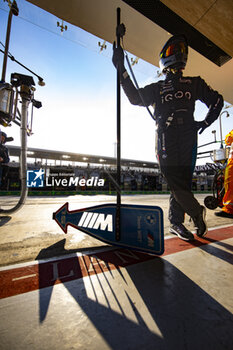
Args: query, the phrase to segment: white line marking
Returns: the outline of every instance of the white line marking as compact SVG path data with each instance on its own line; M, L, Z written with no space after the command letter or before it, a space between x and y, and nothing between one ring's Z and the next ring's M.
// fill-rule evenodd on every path
M16 281L24 279L31 278L36 276L36 274L30 274L32 275L23 276L11 279L13 280L11 281Z

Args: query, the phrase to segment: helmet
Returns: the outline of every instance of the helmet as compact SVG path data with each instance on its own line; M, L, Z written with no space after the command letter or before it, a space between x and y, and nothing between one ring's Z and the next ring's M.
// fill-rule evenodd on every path
M162 72L165 73L166 69L168 68L181 69L185 68L187 60L188 52L188 46L186 37L183 35L174 35L168 40L162 49L160 53L159 65Z

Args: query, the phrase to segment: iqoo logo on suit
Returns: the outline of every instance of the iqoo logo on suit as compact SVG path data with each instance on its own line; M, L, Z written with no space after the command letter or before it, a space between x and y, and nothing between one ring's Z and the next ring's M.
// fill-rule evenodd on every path
M190 100L192 97L192 95L190 91L184 91L186 92L180 91L178 91L174 93L169 93L164 96L161 97L162 103L170 101L173 101L175 99L182 99L184 98Z

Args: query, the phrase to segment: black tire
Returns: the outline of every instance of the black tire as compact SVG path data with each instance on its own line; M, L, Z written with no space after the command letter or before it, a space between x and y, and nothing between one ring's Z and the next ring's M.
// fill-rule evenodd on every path
M213 195L216 199L220 208L223 206L222 201L222 200L224 196L225 191L224 186L224 171L225 170L221 169L215 175L213 182Z
M206 198L205 196L204 202L205 206L209 209L213 210L217 208L218 206L218 201L215 197L211 196L207 196Z

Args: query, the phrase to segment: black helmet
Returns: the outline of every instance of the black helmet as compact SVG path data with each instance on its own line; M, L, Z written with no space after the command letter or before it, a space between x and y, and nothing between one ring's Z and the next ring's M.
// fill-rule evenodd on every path
M181 69L185 68L187 60L188 52L188 46L186 37L183 35L174 35L168 40L162 49L160 53L160 58L159 62L160 68L163 73L165 72L167 68Z

